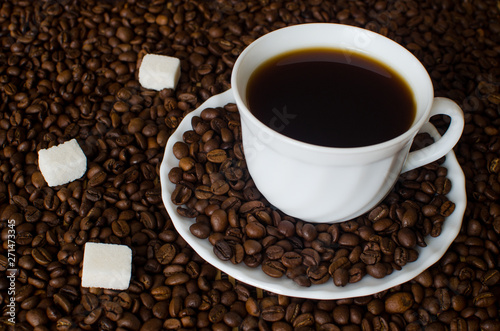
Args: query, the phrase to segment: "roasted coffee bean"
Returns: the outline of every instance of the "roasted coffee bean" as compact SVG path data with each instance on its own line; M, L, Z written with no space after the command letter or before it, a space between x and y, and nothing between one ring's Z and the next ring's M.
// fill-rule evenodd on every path
M226 160L227 156L226 152L224 150L220 149L214 149L207 153L207 160L214 163L222 163Z
M372 265L378 263L382 257L380 251L372 250L368 249L361 253L360 258L364 263L368 265Z
M322 284L328 281L330 277L328 273L328 268L324 265L321 265L317 266L311 266L306 270L307 275L311 281L312 284Z
M172 244L167 243L162 246L157 250L155 254L156 258L160 264L168 264L175 258L177 251L176 247Z
M172 202L177 205L182 205L186 203L191 197L192 193L192 190L185 186L177 186L173 194L172 195Z
M223 319L227 311L227 309L224 305L220 304L216 304L215 306L210 309L208 317L210 321L210 322L215 323L221 322Z
M196 222L198 223L193 223L190 227L190 232L195 236L198 238L203 239L207 239L209 236L211 232L211 228L209 224L202 222Z
M226 261L230 259L233 255L232 249L231 248L227 241L223 240L219 240L215 243L214 248L214 254L220 259Z
M261 314L262 318L266 321L271 322L275 322L280 320L284 318L285 316L285 310L282 306L278 305L270 305L272 306L265 307L262 309Z
M253 255L261 253L263 247L261 243L255 240L249 239L250 240L246 240L243 244L243 246L245 253L249 255Z
M385 308L386 312L393 314L394 313L403 313L407 310L410 309L414 302L413 298L411 294L406 292L399 292L392 294L386 298L385 303Z
M266 229L264 225L258 222L250 222L244 227L245 232L249 238L255 239L259 239L264 237L266 234Z
M124 237L128 236L130 233L130 228L127 222L128 221L122 220L116 220L118 221L114 221L111 225L113 232L116 236L121 238Z
M226 229L228 225L228 217L226 211L225 211L221 209L216 209L210 216L210 223L213 231L216 232L224 232Z
M262 271L269 276L273 277L274 278L279 278L283 276L286 270L286 269L282 263L278 261L268 260L267 262L266 260L262 266Z
M476 296L475 296L473 301L475 306L478 307L488 307L492 305L496 302L497 299L495 295L490 292L483 292L485 293L481 293Z
M336 323L340 325L345 325L349 323L350 316L349 311L349 307L346 305L339 305L333 309L333 318Z
M99 304L99 300L96 295L92 294L93 293L89 293L84 295L83 294L81 302L85 310L89 311L89 312L97 308Z
M409 260L409 254L408 250L403 247L397 247L395 250L394 257L394 261L397 265L402 267L402 266L406 265Z
M43 266L47 265L52 262L52 258L50 253L44 248L40 247L42 248L37 248L33 249L31 253L33 258L35 262Z
M359 237L356 235L352 233L343 233L338 240L338 244L340 245L347 246L357 246L359 243Z
M388 273L388 269L385 263L376 263L374 264L370 264L366 266L366 272L371 276L375 278L381 278L385 277Z
M281 261L285 267L290 268L298 267L298 266L302 264L303 259L301 255L299 253L295 252L286 252L281 256Z
M159 301L166 300L170 299L172 294L170 287L164 286L159 286L155 288L154 287L151 291L151 294L155 299Z
M489 270L485 273L484 273L480 280L481 280L482 283L487 286L494 286L500 282L500 271L496 270Z
M37 308L32 310L27 311L26 316L26 321L33 327L42 326L48 322L48 319L45 313L42 309Z
M334 284L337 286L346 286L349 281L349 274L347 270L343 268L339 268L334 271L332 276Z
M281 259L284 253L284 248L278 245L274 245L267 247L265 251L265 255L271 260L276 260Z
M415 232L408 228L403 228L398 231L398 233L397 238L402 247L407 248L411 248L415 246L417 242L417 236L416 238Z
M130 312L124 312L122 316L117 322L117 326L122 328L126 328L132 330L136 330L140 328L141 324L141 322L138 317L137 317L133 314Z
M363 263L358 263L354 265L348 270L349 282L350 283L355 283L359 281L363 278L366 273L366 268Z

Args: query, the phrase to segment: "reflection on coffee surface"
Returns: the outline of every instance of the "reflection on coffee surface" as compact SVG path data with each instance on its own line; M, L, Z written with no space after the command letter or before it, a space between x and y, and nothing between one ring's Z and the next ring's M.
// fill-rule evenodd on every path
M412 91L402 77L391 68L373 59L354 53L341 50L325 48L314 48L293 51L279 55L261 64L250 77L246 92L248 107L259 120L274 130L294 139L316 145L332 147L358 147L376 144L395 138L406 131L412 125L415 115L416 107Z

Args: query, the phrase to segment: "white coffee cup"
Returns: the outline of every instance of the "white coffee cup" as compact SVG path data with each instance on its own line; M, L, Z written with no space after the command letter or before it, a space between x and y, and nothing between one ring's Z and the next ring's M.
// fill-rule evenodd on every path
M464 124L463 113L457 104L447 98L434 98L432 83L423 65L406 49L390 39L365 29L345 25L325 23L313 23L286 27L267 34L250 44L239 56L234 66L231 79L232 91L241 116L243 146L248 169L258 189L272 205L289 215L311 222L339 222L354 218L368 211L381 202L395 184L400 174L434 161L447 154L457 143L462 133ZM407 131L396 138L374 145L351 148L336 148L313 145L292 139L272 129L257 119L248 108L246 96L247 82L257 67L270 58L290 51L317 47L338 49L346 55L360 53L383 63L398 72L411 88L416 104L416 115L413 123ZM448 115L451 121L446 133L431 145L414 152L409 152L414 138L418 132L436 132L428 118L438 114Z

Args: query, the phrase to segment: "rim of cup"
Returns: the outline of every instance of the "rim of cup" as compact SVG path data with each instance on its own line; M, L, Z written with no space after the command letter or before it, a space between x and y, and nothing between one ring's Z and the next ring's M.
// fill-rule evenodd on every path
M384 150L412 139L417 134L421 127L428 119L434 97L433 85L429 75L422 63L409 51L401 45L389 38L367 29L336 23L305 23L281 28L268 33L260 37L254 41L244 49L237 59L234 65L231 77L231 84L235 100L238 105L245 105L239 108L240 113L260 129L288 144L315 152L338 154L356 154ZM244 98L239 92L240 87L238 81L238 77L240 69L246 58L249 57L256 47L269 40L275 38L284 38L285 34L289 34L295 32L292 30L302 30L304 29L308 30L323 29L335 29L339 32L349 30L360 33L366 34L370 37L377 38L376 42L399 52L400 57L404 57L410 66L416 66L411 70L418 71L424 84L419 88L424 89L423 93L428 96L427 100L419 100L415 94L415 89L412 84L406 77L402 77L409 85L414 97L416 105L416 113L414 121L407 131L394 138L375 144L365 146L345 148L341 147L332 147L316 145L300 141L285 135L272 129L255 117L249 109ZM404 74L392 66L389 58L382 59L378 58L376 59L404 76ZM306 46L302 47L293 47L291 50L308 49L316 46ZM265 62L269 58L264 58L257 66ZM373 58L369 52L363 55ZM335 49L325 43L324 47ZM350 50L359 54L363 54L363 52Z

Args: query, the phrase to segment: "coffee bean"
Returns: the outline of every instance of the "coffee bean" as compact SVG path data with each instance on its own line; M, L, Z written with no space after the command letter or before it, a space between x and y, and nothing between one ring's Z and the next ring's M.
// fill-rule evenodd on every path
M211 228L209 224L202 222L198 222L193 224L190 226L190 232L195 236L198 238L203 239L207 239L209 236L211 232Z
M388 207L384 205L381 205L376 207L371 211L370 211L367 218L373 222L375 222L388 216L389 212L389 208Z
M489 286L493 286L499 283L500 281L500 272L497 270L489 270L481 277L481 281L484 285Z
M446 217L451 215L455 209L455 205L454 203L450 201L446 201L441 205L439 213L443 216Z
M73 309L73 305L72 304L68 298L62 294L56 293L53 297L54 303L62 309L66 314L70 314Z
M32 250L32 256L35 262L43 266L47 265L52 262L52 258L50 253L44 248L36 248Z
M232 257L233 253L231 248L227 241L223 240L219 240L215 243L214 248L214 254L220 259L225 261L228 260Z
M379 279L384 277L388 274L388 270L386 265L383 263L377 263L373 264L367 265L366 270L369 275L375 278Z
M398 247L395 249L394 258L394 262L399 266L405 266L409 259L409 254L408 250L403 247Z
M213 194L210 187L206 185L199 185L195 190L195 197L201 200L212 198Z
M99 300L98 300L97 296L91 293L90 293L83 295L81 300L82 304L85 309L86 310L90 312L91 311L97 308L99 304Z
M211 309L210 309L208 317L210 321L210 322L215 323L221 322L223 320L225 313L226 315L227 310L225 306L221 304L217 304Z
M407 228L403 228L398 231L398 240L401 245L406 248L411 248L415 246L417 242L417 239L415 234L411 229Z
M391 314L398 313L403 313L407 310L410 309L414 302L412 297L410 293L402 292L398 292L393 294L386 298L385 303L385 311Z
M211 162L217 163L221 163L225 161L227 157L226 153L224 150L220 149L214 149L207 153L207 160Z
M173 147L173 153L177 159L181 160L182 159L189 156L189 148L187 144L183 142L176 142Z
M155 288L154 287L151 291L151 294L155 299L159 301L166 300L170 299L171 295L171 291L172 292L170 288L166 286L159 286Z
M123 312L125 313L121 316L123 317L117 321L117 326L123 328L131 329L132 330L136 330L140 328L141 324L141 323L138 317L129 312Z
M258 222L250 222L245 226L244 230L248 237L254 239L258 239L263 238L266 234L266 230L265 226Z
M128 224L125 220L117 220L112 223L111 226L113 233L118 237L125 237L129 235L130 233L130 228Z
M434 184L436 188L436 193L439 194L448 194L451 189L451 182L448 178L444 177L438 177L435 182Z
M161 330L161 329L163 325L163 321L159 319L155 318L152 318L147 321L142 325L141 329L146 331Z
M406 209L401 220L401 225L406 228L414 226L418 220L418 216L417 211L415 208L411 208L411 207L407 209Z
M285 310L282 306L278 305L271 305L273 306L266 307L262 309L261 314L262 318L266 321L271 322L275 322L280 320L284 318L285 316Z
M372 265L378 263L380 260L382 256L381 257L380 251L372 250L368 249L361 253L360 258L364 263L368 265Z
M474 305L478 307L487 307L492 305L496 302L496 298L497 299L495 295L489 292L483 292L485 293L481 293L474 297Z
M264 204L260 201L254 200L256 201L250 201L243 204L241 206L239 210L240 213L243 214L250 214L255 212L259 210L261 210L265 208Z
M301 253L303 260L303 264L306 266L314 266L319 264L321 259L320 254L315 250L311 248L304 248Z
M351 246L357 246L359 243L359 238L357 235L350 233L343 233L338 240L338 242L340 245Z
M303 259L301 255L296 252L286 252L281 256L281 261L286 268L292 268L297 267L302 264Z
M361 263L357 263L352 266L348 271L349 280L349 283L355 283L359 281L363 278L366 273L366 267Z
M42 325L47 323L48 319L46 315L41 309L37 308L36 309L30 310L26 313L26 321L33 327L42 326Z
M349 313L349 307L346 305L339 305L333 309L333 318L336 323L340 325L345 325L349 323L350 314Z
M281 262L277 261L267 260L269 261L264 262L262 266L262 271L269 276L275 278L279 278L283 276L285 272L286 269Z
M177 252L177 250L175 246L167 243L162 246L157 250L155 254L156 258L160 264L169 264L174 258Z
M210 188L212 193L216 195L223 195L227 193L230 189L230 185L224 180L218 180L213 183L212 184Z
M192 190L185 186L177 186L172 195L172 202L177 205L182 205L186 203L191 197L192 193Z
M98 186L102 184L106 181L107 177L107 174L103 171L99 171L98 173L93 175L89 180L88 184L91 186Z
M218 209L214 211L210 217L210 223L213 231L218 232L224 232L226 229L228 225L228 219L227 214L224 210L220 209Z
M334 271L332 275L333 281L336 286L340 286L341 287L347 285L347 284L349 281L349 274L347 270L343 268L339 268Z
M284 253L284 248L278 245L273 245L268 247L267 246L265 253L268 259L269 258L271 260L276 260L281 259L281 258L285 252Z
M330 277L328 273L328 269L327 267L323 265L318 265L320 266L311 266L306 270L307 275L311 281L312 284L322 284L328 281Z

